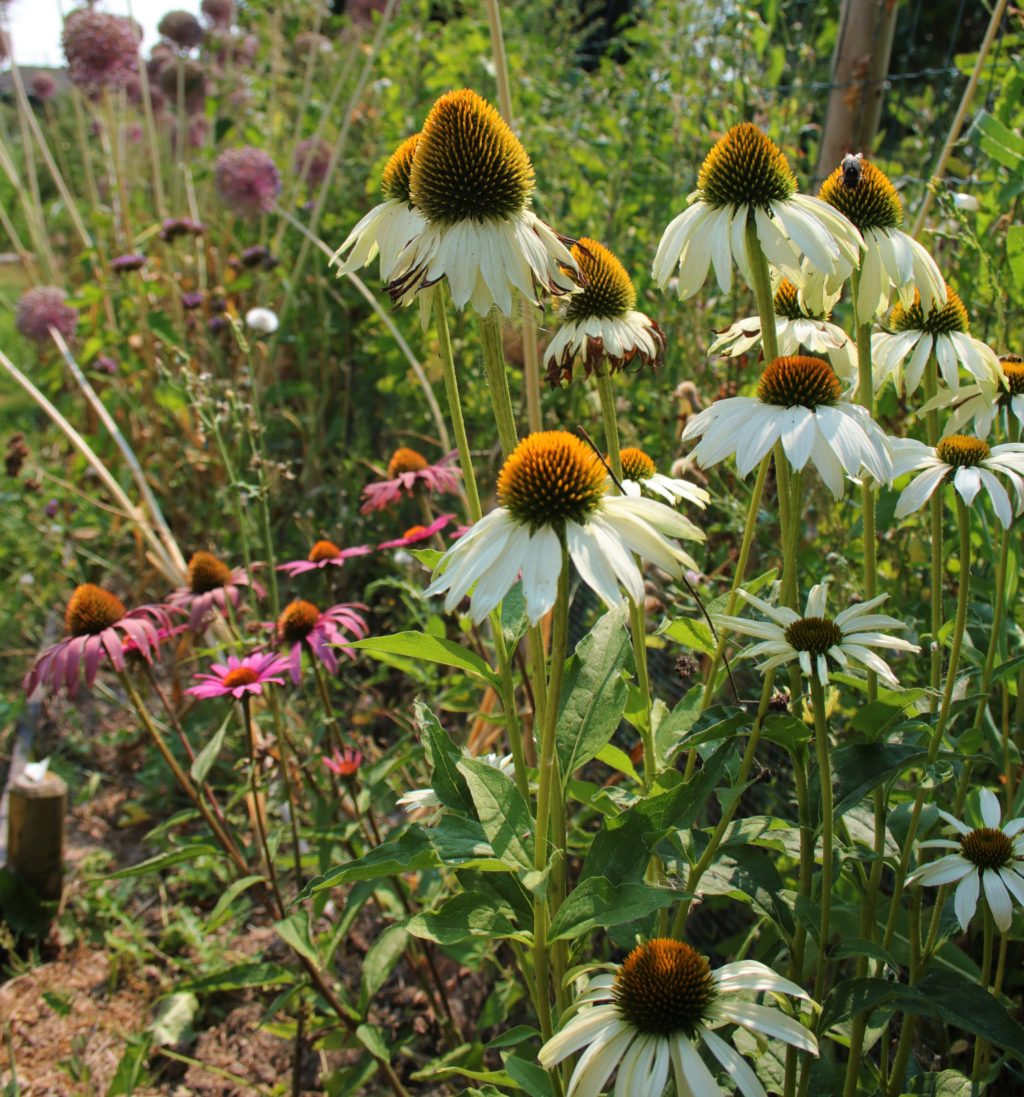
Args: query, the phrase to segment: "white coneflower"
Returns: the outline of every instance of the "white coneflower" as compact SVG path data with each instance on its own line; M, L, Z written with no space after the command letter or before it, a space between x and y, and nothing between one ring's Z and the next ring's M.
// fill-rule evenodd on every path
M684 479L667 476L657 472L654 461L639 447L628 447L619 451L623 477L621 483L625 494L637 497L647 491L660 496L672 505L684 500L704 510L711 498L708 491Z
M496 110L475 92L465 89L444 94L432 107L415 148L409 183L410 200L426 219L424 229L410 241L388 289L396 303L407 304L445 278L457 310L469 304L482 316L495 307L510 317L516 292L535 303L538 289L555 294L569 292L576 284L565 270L575 271L575 261L561 238L532 212L530 204L535 174L526 151Z
M936 264L925 248L901 229L903 210L899 196L884 173L862 157L847 157L824 182L819 193L820 197L841 212L861 233L866 248L861 258L856 310L859 323L867 324L888 307L895 293L905 306L910 304L917 290L930 309L941 308L945 300L945 284Z
M907 880L927 886L937 886L956 883L954 907L958 921L965 933L974 914L982 889L997 928L1002 932L1010 930L1013 908L1011 898L1024 907L1024 817L1013 819L1001 826L1001 810L998 798L991 790L984 789L979 793L983 827L973 829L943 810L939 809L939 816L959 833L959 840L937 839L920 842L918 848L936 848L954 851L917 869Z
M443 806L433 787L411 789L396 801L397 805L403 807L406 812L410 814L422 809L434 809ZM513 755L500 756L494 752L476 756L463 749L464 756L487 765L501 772L510 779L514 779L515 773Z
M998 361L994 351L981 341L970 336L968 314L959 296L948 285L945 304L926 313L922 306L920 293L915 291L912 304L905 306L898 301L888 318L890 331L876 332L872 337L872 354L874 369L874 384L876 392L891 374L898 392L911 395L919 388L929 356L934 352L944 382L951 390L959 387L959 366L963 367L980 382L988 381L998 371Z
M664 335L656 322L635 308L636 291L628 274L616 256L599 242L583 237L570 249L578 267L580 287L561 299L559 310L561 325L545 352L548 380L553 384L571 380L574 363L582 360L587 377L606 368L614 372L625 369L636 360L641 365L657 366L661 361L665 344Z
M475 583L470 617L479 624L499 604L521 573L528 617L534 625L555 603L564 545L579 574L609 607L623 604L620 584L634 604L643 605L642 573L632 554L639 554L678 578L684 567L697 569L694 560L666 537L680 537L702 541L705 535L690 521L656 500L607 494L607 475L603 464L581 439L565 431L537 432L524 438L506 460L498 480L499 507L472 526L438 562L438 576L426 590L427 597L446 592L445 609L451 613Z
M385 200L373 208L359 221L331 259L331 264L337 264L339 276L351 273L370 263L379 254L380 277L386 284L397 274L404 248L425 228L425 218L413 204L410 195L410 179L413 158L419 135L413 135L402 142L386 163L380 185Z
M723 294L730 291L734 261L749 283L751 279L745 236L747 222L753 219L760 244L767 261L798 283L801 277L801 257L805 255L814 268L829 276L846 276L858 264L862 241L856 228L825 201L796 191L796 179L783 152L755 125L746 123L732 127L712 148L699 171L697 190L689 196L689 206L666 227L654 259L653 276L660 287L666 285L678 267L678 295L684 299L694 295L703 285L712 266Z
M891 457L885 436L864 408L841 399L842 387L830 364L817 357L792 356L773 359L764 370L755 397L742 396L718 400L686 424L681 440L702 439L692 454L696 463L706 468L735 453L738 473L745 477L780 440L786 456L795 470L812 463L836 499L845 493L845 476L856 476L865 468L880 484L890 481Z
M1009 443L992 447L979 438L957 434L943 438L934 448L914 439L892 439L893 465L893 480L908 472L920 472L900 494L894 516L901 518L921 508L943 483L950 481L967 506L971 506L982 487L986 489L998 519L1005 529L1009 527L1015 513L1019 514L1024 507L1024 443ZM996 476L997 472L1006 477L1014 488L1017 506L1012 506L1008 493Z
M887 600L886 594L852 605L832 618L826 616L827 584L817 584L809 592L803 617L790 608L772 605L742 590L740 596L765 616L767 621L722 615L712 615L717 627L756 638L761 641L742 652L744 658L767 658L757 668L763 672L793 662L798 662L806 678L816 677L822 685L827 685L829 678L829 663L847 672L857 664L877 673L882 680L896 688L899 683L888 664L870 648L879 648L918 653L918 646L900 638L887 635L879 629L901 629L907 626L891 616L870 612Z
M781 279L774 295L777 343L780 356L792 356L804 351L828 357L836 374L844 382L850 383L857 377L857 358L856 345L843 329L829 322L831 309L840 294L820 295L821 309L812 309L802 291L789 279ZM742 355L762 344L760 319L756 316L738 321L720 333L708 349L709 356L733 357Z
M1011 419L1016 419L1019 431L1024 429L1024 358L1018 355L1001 355L998 360L999 371L989 379L951 391L942 391L920 409L919 416L937 410L954 409L943 430L944 436L961 432L968 422L973 421L974 432L980 439L988 436L997 417L1006 416L1005 429L1010 433Z
M614 1097L661 1097L671 1071L679 1097L721 1097L724 1092L699 1052L703 1045L729 1077L730 1092L737 1088L746 1097L766 1097L764 1088L743 1056L714 1029L731 1024L817 1056L817 1043L811 1031L782 1011L750 1001L747 995L769 993L810 1000L806 992L758 961L737 961L712 970L706 958L683 941L656 938L638 945L621 965L599 965L607 970L590 978L574 1017L540 1049L538 1060L548 1070L576 1052L583 1051L571 1077L565 1097L595 1097L606 1087L609 1077L618 1069Z

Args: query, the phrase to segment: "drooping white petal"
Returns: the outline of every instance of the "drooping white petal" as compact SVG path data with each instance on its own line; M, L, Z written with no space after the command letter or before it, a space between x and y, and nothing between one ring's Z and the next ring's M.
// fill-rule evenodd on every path
M970 921L976 910L980 889L979 873L973 870L963 877L957 886L954 899L955 912L962 929L966 932Z

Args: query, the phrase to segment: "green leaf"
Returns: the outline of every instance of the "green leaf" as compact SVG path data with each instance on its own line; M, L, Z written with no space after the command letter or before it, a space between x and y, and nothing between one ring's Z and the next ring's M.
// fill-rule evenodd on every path
M452 945L469 939L482 937L495 939L512 938L528 944L532 939L517 929L512 920L514 913L512 907L497 896L478 891L466 891L447 899L436 911L422 912L408 919L408 931L414 936L444 945Z
M143 1034L142 1036L132 1036L127 1039L125 1048L109 1086L106 1091L106 1097L131 1097L143 1081L151 1045L149 1037Z
M356 1029L356 1036L366 1049L376 1058L385 1062L390 1062L390 1054L384 1034L379 1027L367 1024L361 1024Z
M170 1046L191 1041L193 1035L192 1024L199 1007L199 1000L193 993L186 991L178 991L162 1001L159 1006L155 1017L148 1029L156 1046Z
M505 1062L505 1069L509 1075L524 1092L532 1097L549 1097L552 1093L551 1082L547 1072L535 1062L516 1056L509 1056Z
M958 1071L950 1069L935 1073L927 1073L919 1075L911 1081L908 1093L912 1097L973 1097L974 1091L971 1080Z
M915 744L893 743L856 743L836 750L833 755L833 765L835 785L836 815L841 815L857 804L872 790L892 777L927 757L927 750Z
M192 845L180 847L167 853L155 856L137 864L110 874L107 879L119 879L140 876L192 860L205 855L215 855L219 853L218 848L208 844L197 843Z
M641 779L628 755L622 750L614 745L609 743L600 750L595 757L600 762L628 776L639 784Z
M458 769L465 777L483 830L497 858L512 867L529 869L533 867L532 815L522 795L511 779L499 770L474 758L463 757L458 764Z
M541 1033L534 1027L527 1025L517 1025L496 1037L484 1046L488 1049L498 1049L514 1047L528 1039L541 1039Z
M656 888L645 884L628 882L616 885L606 878L592 876L583 881L568 897L559 909L548 930L547 945L562 939L572 940L598 927L616 926L642 918L685 897L683 893L670 889Z
M516 648L529 627L529 623L526 610L526 603L521 581L517 581L502 600L500 615L503 637L507 648L512 651Z
M283 941L299 955L307 959L317 967L321 967L321 960L317 950L311 939L307 913L305 909L295 911L285 919L274 923L274 928Z
M224 914L231 906L236 898L253 885L266 879L261 875L250 875L232 882L221 896L207 920L207 932L217 927Z
M414 631L410 631L379 637L372 637L352 642L349 646L361 650L374 657L378 655L397 655L458 668L482 679L497 688L501 687L499 677L480 656L457 642Z
M464 755L449 737L432 711L421 702L417 701L414 707L415 723L421 735L432 771L431 786L443 805L453 810L472 815L474 811L473 803L466 780L458 770L457 764Z
M986 111L980 111L971 128L972 132L977 130L981 135L979 143L980 148L999 164L1014 172L1019 171L1024 163L1024 140Z
M201 785L205 780L222 748L228 726L234 714L229 710L228 714L216 732L196 756L190 769L190 775L197 785Z
M395 924L384 929L367 952L363 961L360 994L360 1012L365 1013L367 1006L387 980L405 952L409 938L409 932L404 925Z
M809 725L790 715L774 714L769 716L764 720L761 737L792 751L812 737L813 730Z
M706 743L734 737L746 723L752 723L751 719L744 710L732 706L716 705L706 710L696 722L690 732L682 741L681 745L688 749Z
M1024 225L1013 225L1007 228L1006 241L1007 259L1014 282L1019 290L1024 290Z
M685 647L710 656L714 654L716 645L710 629L705 621L687 618L679 618L672 621L664 630L664 635Z
M279 964L268 962L252 962L238 965L179 984L179 989L202 994L245 988L287 984L293 981L295 977L294 973Z
M331 869L326 873L308 882L296 901L301 901L318 892L360 880L373 880L405 872L439 867L441 862L429 839L422 829L414 825L400 835L388 840L362 857Z
M573 656L567 661L562 686L556 734L556 744L563 781L567 781L575 771L596 756L609 741L620 723L626 704L629 686L623 675L631 661L631 650L623 611L608 611L597 623L592 631L580 641Z

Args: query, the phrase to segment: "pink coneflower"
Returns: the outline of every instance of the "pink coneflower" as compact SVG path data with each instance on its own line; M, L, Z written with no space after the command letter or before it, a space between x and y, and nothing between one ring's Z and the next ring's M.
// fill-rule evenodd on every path
M369 633L368 625L356 610L367 610L366 606L359 603L337 604L322 612L311 602L297 598L282 611L274 627L277 641L288 648L288 662L292 680L297 686L301 675L301 655L304 647L327 668L332 675L337 672L338 662L334 647L340 647L349 657L354 657L354 650L344 645L349 638L344 632L350 633L361 639Z
M378 549L404 548L427 541L437 532L443 529L456 517L450 513L441 515L427 526L418 525L412 527L405 532L402 537L379 544Z
M263 589L242 567L232 569L213 554L205 551L197 551L191 557L188 568L188 585L177 589L168 597L168 603L189 612L189 628L195 632L201 631L213 608L225 614L228 602L237 609L241 599L242 587L249 586L260 599L266 595Z
M225 205L242 215L255 215L272 211L281 188L280 175L271 157L263 150L250 146L225 150L217 159L215 169L215 182L218 193Z
M343 752L335 748L332 757L322 757L323 764L332 772L343 779L352 780L357 774L363 759L361 752L354 751L350 748L345 748Z
M389 462L385 479L367 486L363 492L364 503L361 509L361 514L384 509L400 499L403 494L411 494L419 485L428 492L456 492L460 470L447 467L455 456L454 452L448 454L432 465L417 451L404 446L395 451Z
M104 13L90 8L81 8L70 13L65 21L62 39L70 80L76 85L88 91L96 91L103 87L124 87L138 68L138 48L141 37L138 25L131 19Z
M57 82L50 74L41 72L34 75L30 84L31 95L41 102L48 102L57 94Z
M125 273L139 270L144 265L146 260L144 255L136 253L117 256L111 260L111 270L117 273Z
M240 659L233 655L229 655L226 664L212 663L209 674L200 674L192 676L200 683L187 689L186 693L204 699L230 695L237 700L248 694L261 694L265 685L273 684L284 685L288 665L285 659L273 653L253 653Z
M67 605L65 617L67 636L39 654L22 683L29 697L42 682L57 690L65 687L70 697L76 696L80 674L83 667L86 685L92 688L104 653L119 672L125 668L126 641L133 641L133 647L148 663L159 650L160 628L171 630L170 607L160 605L145 605L131 611L113 594L91 583L77 586Z
M162 17L157 26L158 33L182 49L190 49L201 45L205 36L205 31L194 15L187 11L181 10L175 10L167 13Z
M348 558L365 555L373 551L367 544L342 549L330 540L320 540L313 545L306 559L292 561L279 565L277 570L287 573L290 577L331 566L341 567Z
M213 24L221 28L229 27L234 20L235 8L234 0L202 0L200 7L203 15Z
M67 340L71 339L76 331L78 320L77 311L65 303L65 292L57 286L41 286L27 290L19 299L16 312L16 327L21 334L41 344L50 342L49 328L53 327Z
M304 176L307 186L318 187L326 176L330 163L332 148L327 141L317 138L309 138L299 143L296 147L293 159L293 170L296 176Z

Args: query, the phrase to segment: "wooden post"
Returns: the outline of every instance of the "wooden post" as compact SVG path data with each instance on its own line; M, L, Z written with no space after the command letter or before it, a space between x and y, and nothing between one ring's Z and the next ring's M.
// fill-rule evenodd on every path
M48 772L42 780L34 781L22 775L9 788L8 867L35 890L42 900L60 900L63 880L64 821L67 804L67 785L60 777Z
M832 85L819 153L816 181L819 186L848 153L862 152L869 156L877 131L892 48L898 0L843 0L839 16L837 37L832 67Z

